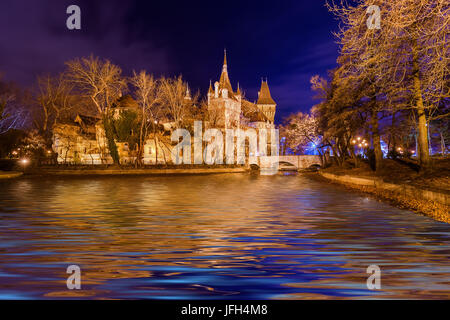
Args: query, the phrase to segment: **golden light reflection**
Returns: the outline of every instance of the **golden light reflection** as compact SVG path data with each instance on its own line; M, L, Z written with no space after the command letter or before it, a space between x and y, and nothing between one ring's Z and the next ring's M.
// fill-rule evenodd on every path
M374 263L385 264L387 272L383 276L389 284L390 292L377 294L391 298L426 296L432 292L441 298L443 281L439 274L431 275L420 271L420 265L437 263L439 248L422 244L432 241L439 246L439 239L432 240L425 231L435 223L417 215L404 215L400 210L372 201L361 201L359 196L350 196L343 190L300 177L266 177L242 175L219 175L215 176L170 177L143 177L80 179L19 180L7 194L9 207L20 207L23 214L8 219L18 219L9 236L33 245L15 248L27 256L8 256L10 266L2 268L7 274L26 273L27 269L12 268L26 258L27 265L60 266L54 267L53 275L60 280L46 282L45 297L87 297L92 298L115 297L115 290L108 285L117 282L126 287L134 286L152 296L167 290L164 280L176 278L177 289L185 292L226 295L238 295L243 292L226 286L239 279L260 279L262 289L268 279L279 279L280 289L275 293L267 293L279 298L324 298L319 294L314 294L312 289L322 289L340 293L371 295L365 288L364 266ZM84 293L69 292L64 289L66 276L64 266L77 263L82 268ZM434 289L414 291L405 288L418 286L425 281L434 284ZM185 279L191 273L199 273L206 283ZM36 280L17 281L16 286L36 284ZM419 268L416 274L399 271L408 267ZM217 276L230 279L221 284L214 280ZM310 293L294 293L297 287L302 292L309 289ZM416 233L406 230L404 226L413 227ZM37 268L33 273L40 275L42 270Z

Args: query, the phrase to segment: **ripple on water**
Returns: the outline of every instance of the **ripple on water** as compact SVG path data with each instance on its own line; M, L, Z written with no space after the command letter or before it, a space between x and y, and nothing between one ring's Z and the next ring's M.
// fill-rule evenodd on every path
M24 178L0 184L0 299L53 298L80 298L228 299L427 298L450 298L450 272L449 225L377 201L362 195L350 193L345 189L299 176L251 176L243 174L226 174L210 176L59 178ZM66 266L78 264L82 270L82 292L66 291ZM382 268L382 291L373 292L366 288L366 268L373 263Z

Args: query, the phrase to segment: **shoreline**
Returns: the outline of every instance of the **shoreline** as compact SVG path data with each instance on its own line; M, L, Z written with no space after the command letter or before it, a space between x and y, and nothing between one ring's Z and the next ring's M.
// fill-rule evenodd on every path
M420 214L430 217L438 221L446 223L450 223L450 192L435 191L416 187L404 184L385 183L381 178L374 178L360 177L352 175L341 175L324 172L320 172L317 174L308 176L328 183L340 185L353 191L366 193L374 196L375 198L389 202L398 207L404 209L408 209Z
M211 174L234 173L244 173L248 170L244 168L184 168L180 169L168 168L138 169L122 169L112 168L110 169L41 169L37 171L29 171L24 174L28 176L40 176L44 175L49 176L136 176L140 175L144 176L173 175L204 175Z
M24 174L23 172L11 171L0 171L0 180L7 179L11 179L19 177L23 175Z

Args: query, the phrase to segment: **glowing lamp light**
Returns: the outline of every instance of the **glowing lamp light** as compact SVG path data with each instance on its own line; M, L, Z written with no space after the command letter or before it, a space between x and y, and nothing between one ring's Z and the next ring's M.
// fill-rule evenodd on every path
M357 137L357 140L360 141L361 141L361 137Z
M357 145L360 147L362 147L362 144Z
M24 158L20 160L19 161L20 165L21 165L23 170L25 170L25 167L29 164L30 160L25 158Z

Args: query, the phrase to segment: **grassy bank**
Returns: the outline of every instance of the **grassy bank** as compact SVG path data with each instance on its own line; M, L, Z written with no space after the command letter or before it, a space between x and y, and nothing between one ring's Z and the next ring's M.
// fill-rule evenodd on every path
M315 178L325 181L342 185L349 189L370 194L374 196L378 199L388 201L396 206L414 211L431 217L439 221L450 223L450 206L443 201L438 201L426 199L421 193L441 196L445 199L450 193L450 176L448 160L443 159L435 168L426 173L417 171L413 165L406 163L390 160L386 160L384 168L380 172L376 173L370 169L368 165L364 163L358 168L351 168L351 164L341 167L332 167L322 170L322 173L333 175L335 177L331 180L318 175L314 175ZM412 191L418 196L412 196L404 190Z
M373 171L367 162L361 162L359 167L355 168L352 161L346 161L342 167L334 166L324 169L323 172L341 175L348 175L362 177L383 179L382 180L388 183L401 184L407 184L418 187L439 191L450 192L450 158L444 159L434 159L432 168L426 172L420 171L417 163L413 160L400 160L396 161L388 159L384 159L383 165L382 169L378 172Z

